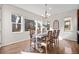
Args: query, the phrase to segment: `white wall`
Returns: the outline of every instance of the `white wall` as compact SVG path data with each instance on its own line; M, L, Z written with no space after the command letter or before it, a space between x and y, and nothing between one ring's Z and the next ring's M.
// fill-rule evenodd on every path
M2 12L2 25L3 23L2 27L3 29L2 34L3 32L2 36L3 40L2 38L2 44L3 42L2 46L3 46L17 42L30 39L29 33L30 35L29 31L28 31L24 32L26 31L22 32L13 33L12 30L11 16L11 14L18 14L25 17L26 18L33 20L34 19L34 20L38 20L39 19L40 21L40 17L39 16L32 13L19 8L15 7L11 5L3 5ZM34 18L35 17L36 17L38 18Z
M77 10L75 9L73 10L72 10L65 12L57 14L52 15L50 19L50 23L52 28L53 26L53 21L55 20L59 20L60 31L60 35L62 38L63 39L68 39L73 41L77 41L77 34L76 36L77 28ZM70 32L65 32L64 29L64 18L67 17L71 17L72 18L71 23L72 28Z
M43 19L39 16L30 12L24 10L13 6L11 5L3 5L2 10L2 44L3 42L2 46L3 46L17 42L30 39L29 33L27 30L26 32L24 31L25 32L13 33L12 30L11 16L11 14L18 14L25 17L26 18L33 20L33 19L36 20L41 20ZM53 21L56 19L58 19L60 23L60 36L64 39L65 38L71 40L76 41L77 37L76 35L77 27L77 23L76 25L77 21L76 8L75 10L71 10L67 12L64 12L59 14L55 14L50 17L50 23L52 28L53 24ZM69 32L64 32L64 17L68 17L68 16L72 17L72 30Z

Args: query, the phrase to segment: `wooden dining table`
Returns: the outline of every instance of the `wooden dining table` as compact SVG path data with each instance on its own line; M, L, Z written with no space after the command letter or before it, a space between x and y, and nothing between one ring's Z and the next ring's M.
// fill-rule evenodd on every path
M44 32L46 33L40 33L36 35L33 35L33 38L35 38L35 42L33 43L35 43L35 47L33 47L37 50L38 50L40 49L38 45L38 44L42 46L45 46L46 54L47 52L47 43L46 38L48 34L48 32ZM44 39L44 42L39 42L42 41L43 41ZM39 51L39 52L40 52L41 51Z

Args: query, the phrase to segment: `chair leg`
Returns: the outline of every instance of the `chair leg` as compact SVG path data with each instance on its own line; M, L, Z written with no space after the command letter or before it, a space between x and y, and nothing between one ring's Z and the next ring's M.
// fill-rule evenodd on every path
M59 39L57 39L57 47L59 47Z
M54 47L56 47L57 42L55 38Z
M59 46L59 38L58 40L58 48Z
M56 38L56 48L58 45L58 40Z

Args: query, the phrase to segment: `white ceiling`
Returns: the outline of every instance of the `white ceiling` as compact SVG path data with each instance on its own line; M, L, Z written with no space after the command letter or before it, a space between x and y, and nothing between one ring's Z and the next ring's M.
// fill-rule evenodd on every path
M44 14L45 9L45 5L43 4L12 4L15 6L23 9L34 13L40 15ZM78 8L78 4L48 4L48 8L53 8L50 10L50 14L51 12L52 14L64 12L70 10Z

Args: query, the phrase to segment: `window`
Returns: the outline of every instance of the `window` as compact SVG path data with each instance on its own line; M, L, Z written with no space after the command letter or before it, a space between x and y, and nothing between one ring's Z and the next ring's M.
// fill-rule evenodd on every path
M64 31L70 31L71 29L71 17L68 17L64 19Z
M21 16L13 15L11 15L12 27L12 32L20 32L21 30Z
M43 33L47 31L48 30L50 30L50 24L47 22L43 22L42 25L42 31Z
M59 29L59 20L54 20L53 23L53 29Z
M34 30L35 30L35 21L33 20L25 19L25 31L29 31L29 29Z
M41 33L41 24L39 23L37 23L37 34Z

